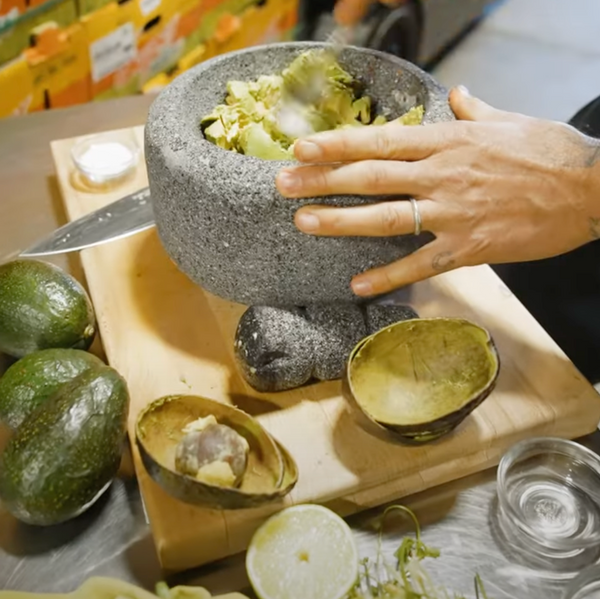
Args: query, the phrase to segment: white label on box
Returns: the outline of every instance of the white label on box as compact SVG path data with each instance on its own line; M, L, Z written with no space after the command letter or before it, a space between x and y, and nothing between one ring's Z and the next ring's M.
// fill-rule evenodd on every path
M126 23L109 34L97 40L90 45L90 54L92 77L95 84L115 72L135 59L137 48L133 23Z
M161 0L139 0L140 9L144 16L148 15L157 9L161 5Z

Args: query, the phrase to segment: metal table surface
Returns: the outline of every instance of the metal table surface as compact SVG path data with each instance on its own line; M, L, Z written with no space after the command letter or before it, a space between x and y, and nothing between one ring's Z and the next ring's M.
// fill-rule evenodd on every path
M156 555L129 457L125 456L120 476L101 500L80 518L60 526L41 529L20 524L0 508L0 588L42 592L69 592L93 575L117 577L151 590L163 576ZM400 501L414 509L422 525L424 542L442 549L441 558L429 561L430 572L452 590L474 598L473 577L477 571L483 577L490 599L561 599L565 574L552 567L546 571L527 566L524 558L503 541L497 527L495 468L433 489ZM51 140L144 123L151 97L141 96L0 121L0 257L23 248L64 222L49 146ZM215 564L170 578L169 582L204 585L214 594L236 590L249 592L242 556L235 556ZM377 544L374 522L384 508L379 508L348 518L357 538L361 556L375 556ZM412 532L395 517L386 533L383 544L384 553L391 556L402 534ZM52 260L82 280L82 272L76 255ZM600 432L579 441L600 454ZM0 444L7 436L0 431ZM101 347L94 347L97 353L102 354Z

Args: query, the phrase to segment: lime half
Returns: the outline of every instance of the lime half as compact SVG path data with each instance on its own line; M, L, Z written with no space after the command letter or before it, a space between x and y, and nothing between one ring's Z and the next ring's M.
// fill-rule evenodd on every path
M268 519L255 533L250 543L246 558L247 573L253 589L260 599L343 599L358 579L358 552L351 530L344 520L330 510L321 506L307 504L287 508Z

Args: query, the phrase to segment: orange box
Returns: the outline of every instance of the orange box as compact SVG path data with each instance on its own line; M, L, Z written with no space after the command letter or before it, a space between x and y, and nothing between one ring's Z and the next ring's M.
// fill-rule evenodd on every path
M31 31L47 23L53 23L60 27L65 28L77 22L77 12L75 0L49 0L38 7L27 10L13 23L0 25L0 65L19 57L30 44ZM0 0L0 2L12 2L15 0Z
M25 12L27 8L25 0L0 0L0 30L7 26Z
M81 22L84 27L88 48L90 67L90 81L91 99L98 100L132 94L139 90L139 80L137 74L137 56L139 12L135 0L130 0L120 4L114 2L82 18Z
M247 9L241 16L225 15L220 19L214 37L220 54L237 50L255 45L278 42L289 38L293 32L298 20L298 11L299 5L298 0L268 0L261 6L253 6Z
M147 21L142 28L138 39L137 56L137 70L141 87L157 75L175 68L183 50L183 39L178 38L179 24L181 17L176 5L164 6L162 13Z
M33 90L33 99L31 111L35 111L53 108L65 107L86 102L90 99L89 78L90 69L87 51L85 32L81 25L75 24L63 30L51 23L35 29L32 36L33 45L23 53L32 74Z
M0 118L11 116L26 114L29 110L32 102L33 92L32 76L27 62L22 56L0 68Z
M142 88L161 73L168 73L172 75L179 70L179 60L185 55L189 54L188 50L189 42L199 28L203 12L203 0L162 0L159 14L148 20L143 25L138 42L138 69L139 77ZM165 79L161 77L159 85L163 85ZM202 53L206 52L203 47ZM194 49L199 45L195 44Z

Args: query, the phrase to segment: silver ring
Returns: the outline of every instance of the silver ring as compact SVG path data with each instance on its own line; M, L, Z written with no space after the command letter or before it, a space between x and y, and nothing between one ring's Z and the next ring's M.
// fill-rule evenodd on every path
M420 213L419 208L417 202L414 198L410 198L413 213L414 223L414 235L418 236L421 232L422 222Z

